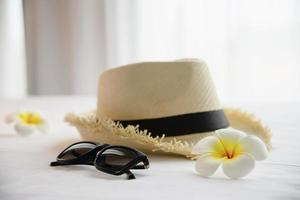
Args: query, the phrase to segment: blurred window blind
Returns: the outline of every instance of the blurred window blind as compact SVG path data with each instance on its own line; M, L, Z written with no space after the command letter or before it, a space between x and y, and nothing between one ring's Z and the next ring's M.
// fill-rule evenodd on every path
M25 95L27 86L26 81L26 70L25 49L24 26L22 1L18 0L0 0L0 96L12 97L16 97Z
M24 15L26 38L27 72L28 78L27 85L29 94L95 94L98 75L105 69L133 62L153 60L170 60L189 57L198 57L207 61L221 99L231 101L269 102L284 101L300 101L300 55L300 1L294 0L221 0L217 1L205 0L150 0L104 0L100 1L94 0L81 1L77 0L49 1L24 0ZM1 86L0 94L6 95L7 85ZM0 66L2 78L2 72L14 74L13 70L7 72L7 68ZM17 66L12 63L4 66ZM1 51L9 46L1 47ZM4 25L1 23L1 33ZM4 58L10 59L8 55Z

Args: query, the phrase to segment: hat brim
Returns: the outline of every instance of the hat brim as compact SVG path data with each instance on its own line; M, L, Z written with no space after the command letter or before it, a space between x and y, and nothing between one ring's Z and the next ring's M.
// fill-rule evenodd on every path
M196 155L192 152L193 145L206 136L214 134L214 132L198 133L174 137L152 137L150 132L146 130L139 130L139 126L130 126L124 127L119 123L107 118L98 117L95 111L80 114L68 113L65 117L65 121L76 127L80 134L83 140L93 141L100 143L105 143L113 145L123 145L132 147L147 152L161 152L182 155L191 158L195 158ZM271 134L269 129L265 126L256 117L249 113L235 108L225 108L224 111L231 127L245 132L249 134L258 136L266 145L269 151L271 148Z

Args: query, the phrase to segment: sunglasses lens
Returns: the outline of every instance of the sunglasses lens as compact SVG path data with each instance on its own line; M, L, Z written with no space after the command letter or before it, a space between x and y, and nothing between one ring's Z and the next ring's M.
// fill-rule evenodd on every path
M123 148L119 148L115 147L116 148L110 148L106 150L97 158L96 163L97 165L102 167L105 168L110 168L117 169L125 165L131 161L136 157L136 153L128 149Z
M96 146L95 144L89 143L80 143L72 146L65 150L65 151L57 158L66 160L78 158L80 156L85 154L89 151L95 148Z

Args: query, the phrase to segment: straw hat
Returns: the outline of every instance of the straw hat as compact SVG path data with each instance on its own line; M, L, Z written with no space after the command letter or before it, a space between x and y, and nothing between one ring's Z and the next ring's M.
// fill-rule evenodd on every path
M271 148L270 135L270 131L257 119L251 114L244 112L239 109L223 108L220 104L207 66L204 61L197 59L187 59L169 62L146 62L131 64L105 71L99 78L98 85L98 89L97 110L81 114L70 113L65 116L65 120L77 128L83 140L95 141L95 142L129 146L148 152L161 152L177 154L192 158L195 156L192 151L193 145L203 138L214 133L215 130L226 128L233 128L241 130L249 134L253 134L260 137L269 149Z

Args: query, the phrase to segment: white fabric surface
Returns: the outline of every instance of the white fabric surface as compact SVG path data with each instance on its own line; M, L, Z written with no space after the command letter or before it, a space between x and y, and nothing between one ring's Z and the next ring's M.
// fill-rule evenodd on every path
M99 172L93 167L89 166L49 167L49 162L54 160L58 153L66 146L80 139L75 129L62 121L64 114L69 111L80 112L95 108L96 102L94 98L74 97L36 97L27 99L13 100L0 99L0 199L32 200L39 199L90 199L95 198L108 200L113 199L217 199L300 199L300 151L299 147L300 131L300 108L298 104L288 105L247 105L243 108L250 109L262 118L272 128L274 136L273 140L274 148L269 157L266 161L258 162L254 171L245 178L238 180L227 179L220 170L212 178L203 178L194 173L194 161L187 160L179 157L149 156L151 167L147 170L135 171L137 179L128 181L123 177L115 177ZM14 133L12 126L3 123L4 115L20 107L31 107L41 109L51 120L51 131L46 135L38 134L27 137L21 137Z

